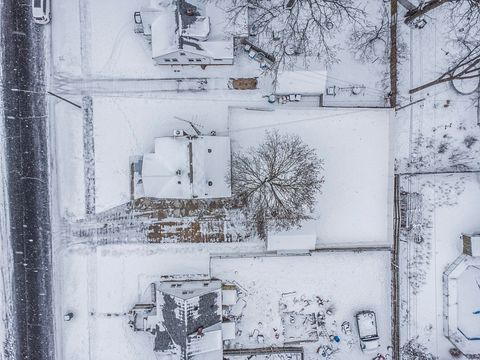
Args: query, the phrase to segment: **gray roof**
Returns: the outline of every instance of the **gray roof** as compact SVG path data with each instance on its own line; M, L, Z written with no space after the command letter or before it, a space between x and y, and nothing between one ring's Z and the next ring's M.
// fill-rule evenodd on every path
M199 292L190 290L185 294L180 295L181 288L172 288L174 293L165 293L169 289L159 290L157 297L157 304L163 304L157 307L157 311L161 311L163 318L163 326L165 330L161 331L158 326L153 332L155 336L155 345L154 350L159 352L175 349L175 345L181 348L180 359L187 360L187 351L188 335L195 333L200 329L204 329L221 322L221 287L207 289ZM192 282L188 282L188 288L194 288ZM199 281L199 286L206 282ZM159 286L164 286L164 282Z

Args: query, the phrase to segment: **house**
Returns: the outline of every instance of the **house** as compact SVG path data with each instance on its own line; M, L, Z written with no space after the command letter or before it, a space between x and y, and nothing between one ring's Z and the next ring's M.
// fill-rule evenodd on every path
M464 234L462 235L463 247L463 254L473 256L480 256L480 234L472 234L470 235Z
M219 279L202 280L164 281L152 284L152 305L138 304L130 311L130 323L139 323L137 311L143 316L143 323L150 325L139 329L147 331L154 335L154 351L159 354L181 360L198 359L219 360L223 359L223 341L233 339L235 332L234 323L222 322L222 283Z
M149 197L163 199L225 198L231 196L231 190L229 178L231 152L230 147L230 138L222 136L190 136L180 130L176 132L177 136L155 138L155 153L144 154L136 166L137 172L134 176L135 185L134 198Z
M150 6L143 8L134 15L136 25L149 41L151 45L152 57L158 65L233 65L233 37L225 35L224 29L216 22L212 22L206 11L212 7L201 0L166 0L162 1L152 0Z

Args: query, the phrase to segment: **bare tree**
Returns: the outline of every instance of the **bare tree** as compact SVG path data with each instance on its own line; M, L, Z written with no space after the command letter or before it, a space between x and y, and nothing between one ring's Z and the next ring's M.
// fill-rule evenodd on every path
M388 62L389 50L389 45L390 25L389 20L390 12L387 6L383 4L380 9L378 19L373 23L369 21L361 22L354 24L353 30L350 37L350 45L358 59L364 62L374 62L379 60L383 63Z
M293 66L300 54L306 63L309 57L324 61L328 64L337 62L336 54L337 46L334 40L334 35L344 28L347 21L351 24L364 22L366 17L364 10L355 5L353 0L231 0L231 5L226 9L230 22L235 25L242 21L243 15L248 13L249 33L256 37L257 45L275 58L274 72L280 68Z
M410 24L412 22L416 19L433 10L441 5L450 1L451 0L432 0L425 2L421 1L419 6L415 8L409 10L405 15L405 19L404 19L406 24Z
M242 201L245 206L247 216L256 224L258 234L262 237L266 236L267 229L285 230L298 225L302 220L309 219L315 204L316 196L320 191L325 179L321 175L323 168L323 161L317 157L316 151L303 143L300 137L293 135L281 135L276 131L268 132L267 130L264 142L255 148L251 148L244 152L235 152L232 156L232 193Z
M480 0L430 0L428 1L421 1L419 6L406 12L404 20L406 24L411 23L418 18L427 14L431 11L441 6L447 6L450 14L450 19L455 27L467 33L474 29L476 33L480 24Z
M450 68L436 79L410 90L409 93L414 93L432 86L445 82L456 80L463 80L475 78L480 78L480 41L471 48L468 48L463 55L460 56Z
M407 343L402 346L401 351L401 360L435 360L439 358L428 352L426 347L418 343L416 338L411 338Z
M459 55L452 61L452 66L437 78L427 83L410 90L411 94L434 85L454 80L470 79L480 77L480 0L428 0L430 1L421 2L419 6L408 11L405 16L405 23L411 23L416 19L427 14L440 6L447 9L450 32L455 40L468 51L461 51Z

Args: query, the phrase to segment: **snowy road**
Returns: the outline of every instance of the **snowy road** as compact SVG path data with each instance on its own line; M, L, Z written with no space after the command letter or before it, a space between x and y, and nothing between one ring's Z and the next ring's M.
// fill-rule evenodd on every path
M4 107L5 156L7 173L10 232L10 242L13 254L13 277L14 283L11 296L15 315L13 332L16 343L11 355L15 359L54 359L51 275L51 249L47 128L44 58L44 29L33 24L29 0L5 0L1 14L2 32L3 103Z

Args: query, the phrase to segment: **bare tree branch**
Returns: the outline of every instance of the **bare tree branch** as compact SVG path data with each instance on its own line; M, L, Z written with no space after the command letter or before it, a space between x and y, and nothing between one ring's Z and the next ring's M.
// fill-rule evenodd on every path
M246 206L247 216L255 223L263 224L266 228L281 229L288 229L297 225L303 220L310 218L309 214L313 211L317 194L321 189L324 179L321 175L323 162L317 156L316 152L305 144L297 135L281 135L276 131L266 133L265 141L260 145L245 152L237 152L232 155L232 191Z
M467 50L465 54L460 57L452 67L448 70L439 76L438 78L427 83L412 89L408 92L411 94L427 88L434 85L454 80L461 79L469 79L476 78L480 77L480 42L470 49Z
M238 25L244 15L248 14L250 35L254 36L257 45L275 58L274 72L286 67L291 68L297 60L300 54L303 58L304 62L307 66L309 58L323 61L328 64L338 62L336 55L337 45L334 40L334 35L344 28L347 22L351 25L364 23L366 18L364 10L354 4L354 0L298 0L294 1L276 0L231 0L229 6L226 10L230 24L234 26Z

